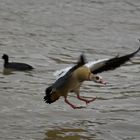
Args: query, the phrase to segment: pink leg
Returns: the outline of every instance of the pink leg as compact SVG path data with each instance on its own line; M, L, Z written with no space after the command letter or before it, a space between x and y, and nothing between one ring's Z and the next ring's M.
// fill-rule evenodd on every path
M96 98L95 96L93 99L89 100L87 100L79 96L81 95L77 94L77 97L78 99L83 101L87 104L94 101Z
M69 102L65 96L65 102L70 105L73 109L79 109L83 107L78 107Z

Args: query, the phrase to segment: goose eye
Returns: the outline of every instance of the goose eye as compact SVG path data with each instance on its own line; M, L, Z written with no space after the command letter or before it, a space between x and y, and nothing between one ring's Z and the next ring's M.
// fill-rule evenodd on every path
M99 76L96 76L95 79L98 80L100 79Z

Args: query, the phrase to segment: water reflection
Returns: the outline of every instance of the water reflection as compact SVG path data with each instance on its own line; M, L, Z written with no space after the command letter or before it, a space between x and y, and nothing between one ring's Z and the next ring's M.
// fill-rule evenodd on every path
M14 74L13 71L14 70L4 68L2 73L3 75L7 75Z
M15 74L16 71L17 73L17 70L9 69L4 68L2 72L3 75L8 75ZM31 76L32 77L33 76L31 71L21 71L19 72L24 72L27 76ZM33 71L33 70L32 69L32 71Z
M91 140L91 139L93 140L93 137L87 136L86 137L87 133L86 135L87 131L86 130L79 128L57 128L59 129L49 130L45 133L46 136L47 137L42 140L55 140L53 139L60 140L77 140L86 139Z

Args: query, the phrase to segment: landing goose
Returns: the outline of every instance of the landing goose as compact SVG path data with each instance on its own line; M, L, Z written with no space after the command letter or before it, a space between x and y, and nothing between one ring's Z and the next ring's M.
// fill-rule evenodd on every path
M91 100L87 100L83 98L79 95L80 93L80 87L82 83L82 82L87 81L93 81L101 83L105 83L100 78L99 76L92 73L88 67L84 66L86 62L85 63L84 55L81 55L80 59L77 64L68 70L64 76L62 76L55 81L52 85L47 88L45 92L47 94L44 97L45 102L50 104L54 102L59 99L59 97L63 96L64 97L64 101L68 104L74 109L79 108L81 108L69 102L67 98L69 92L75 92L77 96L78 99L83 101L87 104L95 100L97 98L92 98Z
M118 67L119 67L126 62L130 60L135 54L139 52L140 48L140 46L135 52L122 56L117 56L110 59L104 59L93 62L88 62L87 64L84 55L81 55L80 59L76 65L72 67L68 67L59 71L58 71L54 74L59 77L58 78L52 85L47 88L45 92L46 94L44 97L45 102L50 104L54 102L60 98L62 96L64 97L64 101L68 104L74 109L78 108L82 108L75 105L68 101L67 97L69 92L73 92L76 93L78 99L83 101L87 104L94 101L97 98L95 97L89 100L85 99L80 96L80 88L81 84L85 81L93 81L97 83L107 84L104 82L101 76L97 75L97 74L105 71L112 70Z

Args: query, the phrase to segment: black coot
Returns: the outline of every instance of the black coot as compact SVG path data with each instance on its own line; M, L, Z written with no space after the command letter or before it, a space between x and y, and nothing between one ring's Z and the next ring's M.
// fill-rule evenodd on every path
M28 70L32 70L33 68L33 67L29 65L24 63L14 62L9 62L9 56L7 54L3 54L2 59L4 59L4 68L9 69L21 71Z

